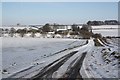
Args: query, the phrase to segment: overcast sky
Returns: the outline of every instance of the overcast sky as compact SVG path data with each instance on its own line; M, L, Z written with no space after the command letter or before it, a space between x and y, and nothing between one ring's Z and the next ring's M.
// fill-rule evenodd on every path
M23 24L38 24L53 23L66 24L81 23L85 23L89 20L101 20L116 19L117 21L118 15L118 3L116 2L3 2L2 5L2 24L5 25L14 25L18 23Z

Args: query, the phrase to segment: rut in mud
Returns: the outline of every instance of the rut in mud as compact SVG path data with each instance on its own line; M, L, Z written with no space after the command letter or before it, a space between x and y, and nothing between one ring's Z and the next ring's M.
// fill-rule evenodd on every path
M52 78L53 71L54 72L62 65L73 55L79 51L75 51L70 53L71 53L64 56L63 57L53 62L53 63L52 63L47 66L44 69L40 71L40 73L32 78L32 80L37 80L36 78ZM54 63L55 65L53 65ZM58 62L58 63L57 63ZM56 63L56 64L55 63ZM52 65L53 65L53 66ZM52 67L51 67L52 66Z
M61 66L72 56L79 51L75 51L73 52L69 53L71 54L66 55L63 57L55 61L47 66L42 70L41 69L40 73L33 77L31 80L46 79L52 79L52 74ZM58 80L65 79L78 79L83 80L81 74L80 76L79 70L81 69L82 63L86 55L86 52L81 54L83 55L78 59L77 60L77 61L74 65L74 67L73 65L69 71L66 71L68 72L64 74L63 77L58 79Z

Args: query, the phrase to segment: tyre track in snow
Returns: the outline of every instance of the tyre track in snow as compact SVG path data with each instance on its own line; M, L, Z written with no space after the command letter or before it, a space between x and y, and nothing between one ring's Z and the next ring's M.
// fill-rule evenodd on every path
M70 67L69 71L66 72L68 73L65 73L62 77L62 78L57 79L60 80L66 80L70 79L71 80L71 79L78 80L83 80L81 74L80 76L79 70L81 69L82 65L82 63L87 53L86 51L84 54L83 52L81 57L77 57L79 58L74 60L77 60L75 64L73 65L75 66ZM72 56L76 53L78 52L76 51L73 52L68 55L64 56L66 58L64 58L59 62L53 66L48 69L48 66L45 66L47 67L43 69L39 74L35 76L31 79L30 80L46 79L52 79L52 74L62 65Z
M45 80L43 79L47 80L45 79L51 80L52 79L53 80L52 76L54 72L58 70L67 60L78 52L79 51L74 51L58 59L47 66L42 69L37 75L33 76L30 80L42 80L40 79ZM68 74L68 75L64 77L64 75L62 79L63 80L64 79L72 79L73 77L74 80L78 79L83 80L81 74L80 76L79 70L81 69L82 63L87 53L88 52L83 52L81 57L79 57L74 61L76 61L74 65L71 67L70 65L71 69L70 68L67 74ZM88 43L88 41L87 41L85 45L89 44ZM61 80L60 78L56 78L59 79ZM82 46L84 46L83 44Z
M46 78L44 79L48 78L52 78L52 74L62 65L72 56L79 51L75 51L71 52L71 53L66 55L59 59L53 62L44 68L36 75L29 80L37 80L39 79L37 78L42 79ZM52 65L53 65L53 66L52 67Z
M62 78L69 79L74 79L83 80L82 77L79 72L82 66L82 63L87 53L88 52L82 53L82 56L78 59L77 60L77 61L74 66L71 67L70 70L66 71L66 72L63 76Z

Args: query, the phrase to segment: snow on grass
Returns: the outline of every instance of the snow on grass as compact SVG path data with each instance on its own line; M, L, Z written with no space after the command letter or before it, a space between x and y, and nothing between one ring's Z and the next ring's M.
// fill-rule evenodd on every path
M55 53L65 49L71 48L77 45L81 45L86 43L86 40L69 39L60 39L44 38L2 38L2 45L3 43L2 50L3 50L2 53L2 66L4 71L5 69L8 73L3 72L3 77L7 77L14 74L15 73L19 73L21 71L25 71L23 70L30 68L30 67L34 68L28 71L26 71L26 75L30 72L34 72L34 70L38 70L39 72L40 67L43 67L48 64L64 55L65 55L65 53L61 54L63 53L57 54L59 55L55 54ZM19 75L15 75L18 77L22 75L23 77L23 74Z
M118 57L114 57L117 56L119 56L119 54L117 46L114 45L114 47L110 47L105 45L104 47L94 47L92 52L89 54L88 53L83 63L82 69L80 70L80 74L81 73L83 78L118 78ZM109 45L111 45L110 43Z
M114 38L108 39L107 37L107 43L108 41L109 45L113 45L114 47L117 46L118 48L119 44L120 38Z

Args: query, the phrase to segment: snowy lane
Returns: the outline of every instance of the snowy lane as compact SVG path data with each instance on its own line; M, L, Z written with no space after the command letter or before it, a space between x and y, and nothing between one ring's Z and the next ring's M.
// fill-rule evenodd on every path
M42 70L35 76L34 76L32 80L34 80L34 78L52 78L52 76L53 72L54 72L62 65L72 56L78 51L74 51L74 52L68 54L61 58L60 57L60 61L59 59L55 61L59 61L57 63L53 62L54 63L50 64L47 66ZM51 65L54 64L53 66Z
M75 53L73 55L69 56L68 56L64 59L59 62L50 68L48 67L50 69L45 70L47 69L44 69L41 71L40 72L37 76L33 77L34 79L33 80L37 78L78 78L76 77L81 78L80 76L81 76L79 72L80 69L82 65L82 63L84 59L87 52L88 50L89 52L90 46L94 46L90 44L92 43L93 44L94 43L93 40L89 40L87 44L77 48L72 51L74 52L67 54L69 55L73 53ZM71 72L72 70L72 74ZM67 72L67 76L66 74ZM81 51L82 50L84 51Z

